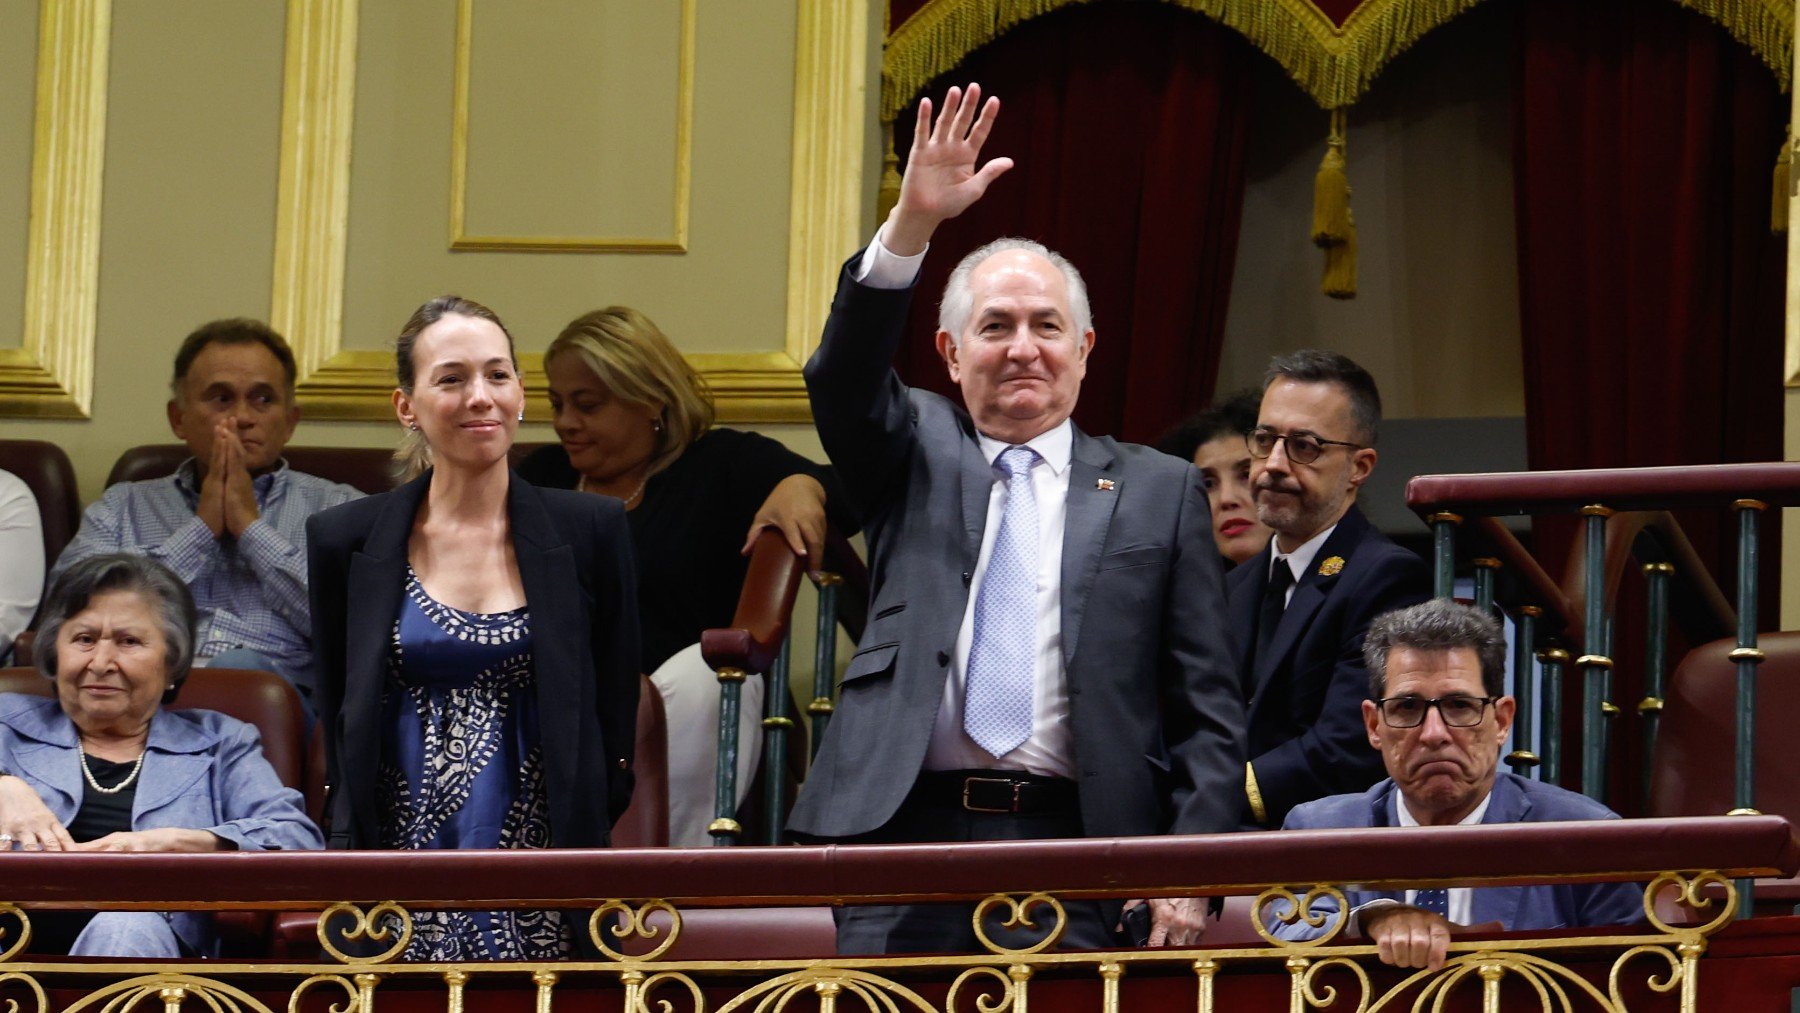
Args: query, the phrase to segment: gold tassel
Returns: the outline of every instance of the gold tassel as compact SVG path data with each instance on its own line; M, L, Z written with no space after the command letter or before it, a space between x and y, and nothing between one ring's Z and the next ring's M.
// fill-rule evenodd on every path
M1788 231L1789 219L1789 205L1792 193L1791 182L1793 140L1791 136L1784 138L1773 172L1771 215L1771 230L1777 234L1784 234Z
M1330 115L1330 130L1327 149L1315 178L1315 198L1311 238L1315 244L1324 247L1343 242L1351 229L1349 204L1350 190L1345 169L1346 157L1345 115L1343 109L1333 109Z
M894 151L893 124L890 122L885 125L883 169L878 192L876 222L884 222L898 201L902 182L898 167L898 158Z
M1356 297L1357 274L1357 237L1353 220L1349 225L1344 239L1325 247L1325 268L1321 286L1323 294L1336 299L1352 299Z

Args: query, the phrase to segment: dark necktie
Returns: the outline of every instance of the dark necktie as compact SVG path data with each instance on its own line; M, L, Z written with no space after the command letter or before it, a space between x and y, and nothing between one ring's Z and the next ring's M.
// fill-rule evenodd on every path
M1447 896L1447 890L1442 888L1436 889L1421 889L1416 891L1414 902L1414 906L1439 915L1448 919Z
M1255 667L1260 667L1266 658L1287 603L1287 592L1294 584L1292 569L1285 557L1277 557L1273 565L1272 572L1263 594L1257 629L1256 653L1254 657Z

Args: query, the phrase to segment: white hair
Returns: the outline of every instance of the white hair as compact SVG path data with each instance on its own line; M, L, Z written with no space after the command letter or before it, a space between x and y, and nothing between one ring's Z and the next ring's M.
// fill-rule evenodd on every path
M1086 287L1078 270L1062 255L1035 241L1019 237L1005 237L987 243L965 256L949 275L940 304L939 328L954 337L960 347L963 334L973 313L973 300L969 285L970 276L977 267L996 254L1017 250L1037 255L1052 264L1064 277L1077 338L1092 329L1092 315Z

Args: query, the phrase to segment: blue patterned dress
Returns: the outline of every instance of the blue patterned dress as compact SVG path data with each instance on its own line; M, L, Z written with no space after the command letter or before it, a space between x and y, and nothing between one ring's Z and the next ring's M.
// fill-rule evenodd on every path
M402 607L395 627L383 697L383 740L380 770L381 844L390 849L547 848L550 838L528 608L490 614L463 612L431 599L409 566ZM414 934L406 959L430 961L554 959L570 952L570 936L558 911L439 912L413 912Z

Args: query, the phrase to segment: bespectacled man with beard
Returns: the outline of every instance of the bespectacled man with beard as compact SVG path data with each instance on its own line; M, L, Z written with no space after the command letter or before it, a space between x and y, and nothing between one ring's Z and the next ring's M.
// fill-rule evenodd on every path
M1600 803L1569 791L1496 769L1516 710L1515 700L1504 692L1505 640L1497 620L1479 610L1441 598L1376 618L1362 646L1370 676L1370 697L1360 705L1361 725L1390 776L1367 791L1301 804L1288 815L1283 829L1442 826L1611 819L1617 816ZM1344 890L1352 914L1346 931L1375 943L1382 962L1404 968L1442 968L1453 930L1474 926L1479 931L1523 931L1636 923L1644 918L1641 883L1564 883L1550 885L1379 891L1354 887ZM1337 900L1320 896L1310 904L1311 919L1278 923L1282 905L1268 912L1271 932L1289 940L1316 938L1336 922Z
M1289 810L1302 802L1368 788L1383 775L1380 755L1370 748L1359 716L1369 683L1361 652L1363 635L1374 616L1425 600L1431 587L1425 562L1375 529L1356 506L1358 492L1376 466L1380 400L1373 378L1357 364L1337 353L1307 350L1276 357L1267 371L1257 426L1246 439L1253 460L1251 481L1258 518L1276 532L1268 548L1227 575L1228 610L1248 714L1244 817L1249 826L1278 827Z

